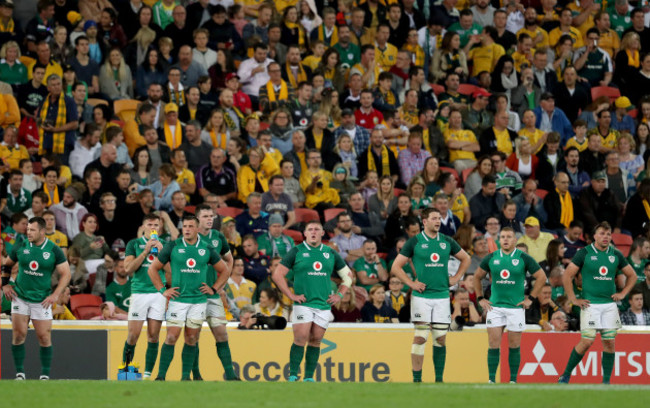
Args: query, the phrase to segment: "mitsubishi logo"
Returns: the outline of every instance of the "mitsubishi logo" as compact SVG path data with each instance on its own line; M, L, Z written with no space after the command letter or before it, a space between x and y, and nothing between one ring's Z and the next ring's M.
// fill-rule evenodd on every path
M525 363L521 370L520 375L528 375L526 376L534 375L538 367L540 367L545 376L555 376L559 374L556 369L552 363L542 363L542 358L547 353L541 341L542 340L538 340L533 350L533 354L537 362L533 362Z

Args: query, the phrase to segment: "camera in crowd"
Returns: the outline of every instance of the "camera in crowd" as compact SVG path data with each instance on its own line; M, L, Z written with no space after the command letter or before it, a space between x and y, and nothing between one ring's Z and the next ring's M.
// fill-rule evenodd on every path
M253 317L256 319L256 323L253 324L253 327L260 329L271 330L284 330L287 325L287 321L284 317L280 316L266 316L260 313L256 313Z

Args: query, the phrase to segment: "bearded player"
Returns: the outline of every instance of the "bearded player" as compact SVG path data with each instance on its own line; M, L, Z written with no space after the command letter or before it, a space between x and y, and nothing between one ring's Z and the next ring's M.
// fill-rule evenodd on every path
M597 333L600 333L603 346L602 360L603 384L609 384L615 360L615 339L618 329L622 327L616 302L624 299L636 283L636 273L622 253L610 245L612 236L611 226L605 221L597 225L594 230L594 242L590 245L579 250L568 265L563 276L563 281L566 297L575 305L581 308L581 339L572 351L564 372L559 378L558 383L568 383L573 370L579 363L596 338ZM579 270L582 277L582 298L577 300L573 286L573 280ZM626 275L626 286L618 293L615 281L619 269Z
M422 382L422 369L426 342L430 333L433 333L433 359L436 382L442 382L446 358L446 335L451 322L449 288L459 282L470 264L470 258L454 239L440 233L441 215L437 209L425 208L421 214L424 230L407 241L393 263L391 273L413 289L411 305L411 321L416 325L411 355L414 382ZM449 278L448 263L452 255L461 262L455 275ZM402 270L410 258L413 262L416 278L415 282Z
M28 221L27 231L27 240L23 240L20 244L14 245L10 253L3 263L8 268L18 263L17 273L12 274L11 279L7 282L3 279L3 292L5 297L12 302L12 351L16 372L16 380L25 380L24 366L25 352L25 344L29 323L31 318L40 346L41 380L49 380L52 357L51 329L52 325L52 306L67 287L71 279L70 267L62 250L45 236L46 224L42 217L34 217ZM52 293L51 286L51 279L54 272L60 274L56 289Z
M174 354L174 347L183 327L185 343L182 353L182 380L189 380L191 370L194 364L198 335L206 315L207 297L213 295L224 287L229 276L227 265L221 259L216 250L198 235L199 221L194 215L183 216L182 237L165 245L158 258L153 261L148 270L149 276L158 293L170 300L167 313L167 335L161 351L157 381L164 381ZM170 262L172 287L166 290L158 271ZM218 276L213 286L207 285L210 276L209 268L214 269Z
M219 292L215 294L208 296L206 315L206 319L209 326L216 341L217 354L224 368L226 381L238 381L239 379L234 371L226 327L227 322L225 313L225 309ZM199 234L202 240L204 240L210 245L215 248L227 265L228 271L232 271L233 262L233 257L230 251L230 247L225 237L220 231L212 229L214 217L214 213L211 207L206 204L202 204L196 207L195 213L199 220ZM197 341L196 357L192 372L194 381L201 379L199 368L199 350ZM214 273L210 273L207 284L212 287L217 278Z
M499 239L501 249L490 254L484 258L475 273L475 282L480 282L489 271L491 279L491 295L489 300L483 297L482 285L478 284L475 288L477 299L482 308L487 311L488 357L489 382L494 384L500 358L500 346L504 328L508 329L510 382L516 384L520 363L520 347L522 334L525 329L525 310L531 306L532 301L531 297L537 297L546 282L546 275L537 262L530 256L515 247L517 239L514 230L508 226L500 230ZM529 296L525 296L525 284L527 271L535 278L535 284Z
M131 295L128 314L128 332L123 351L123 360L125 367L133 360L136 345L142 330L144 322L147 321L147 347L145 357L145 369L142 378L149 378L157 360L159 347L159 338L162 321L165 320L166 299L160 296L153 284L148 274L148 268L163 248L162 243L156 239L151 239L152 231L160 231L161 220L158 215L151 213L144 216L142 224L143 230L143 236L129 241L126 248L124 264L127 274L131 275ZM158 272L163 285L166 281L165 272L162 268Z
M305 363L304 382L314 382L313 376L320 356L320 345L332 316L330 307L339 302L352 285L351 271L339 254L331 248L322 244L323 228L319 221L311 221L306 225L304 233L305 241L288 252L274 271L272 277L278 288L294 302L292 318L294 339L290 352L290 382L298 381L299 370L304 355ZM334 295L331 290L331 277L335 271L343 282ZM290 269L293 273L295 295L288 287L286 276Z

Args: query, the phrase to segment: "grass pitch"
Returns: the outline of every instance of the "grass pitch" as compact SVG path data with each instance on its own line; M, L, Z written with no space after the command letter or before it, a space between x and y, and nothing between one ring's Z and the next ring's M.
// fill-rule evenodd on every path
M240 408L244 407L283 408L299 406L303 408L322 407L426 407L434 406L447 408L462 407L530 408L632 406L645 406L650 386L554 385L463 384L339 383L274 383L168 382L66 381L1 381L0 386L0 399L2 407L62 407L69 408L162 407L199 408L211 406Z

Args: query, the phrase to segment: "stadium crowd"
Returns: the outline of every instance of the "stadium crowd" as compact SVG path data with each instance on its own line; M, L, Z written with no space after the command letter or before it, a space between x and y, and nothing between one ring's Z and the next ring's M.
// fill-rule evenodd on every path
M328 242L355 272L355 285L332 310L336 322L409 322L410 294L400 280L390 275L390 266L407 239L421 232L420 211L433 206L443 213L441 232L454 238L473 260L465 278L452 292L453 328L485 320L473 289L479 284L488 298L490 280L474 281L473 273L487 254L499 250L499 230L510 226L517 232L518 246L541 264L549 281L526 314L526 321L549 331L578 330L579 311L564 296L562 273L576 250L591 243L591 229L603 220L614 227L614 242L637 271L638 285L619 306L624 324L650 325L650 3L645 0L506 0L275 0L37 0L0 0L0 148L2 239L4 254L24 238L28 218L41 215L47 223L47 237L64 250L71 266L72 280L52 311L57 319L75 319L68 302L76 294L94 294L104 301L96 319L126 319L131 289L123 258L127 242L141 235L144 215L158 212L165 223L159 240L177 239L183 215L202 203L210 206L235 258L232 273L222 298L230 321L240 321L240 328L253 328L256 314L290 317L291 303L269 278L289 249L302 241L301 228L310 218L323 220ZM578 296L582 283L578 274L574 286ZM454 275L459 263L450 262L449 274ZM4 300L1 312L10 313L10 303Z

